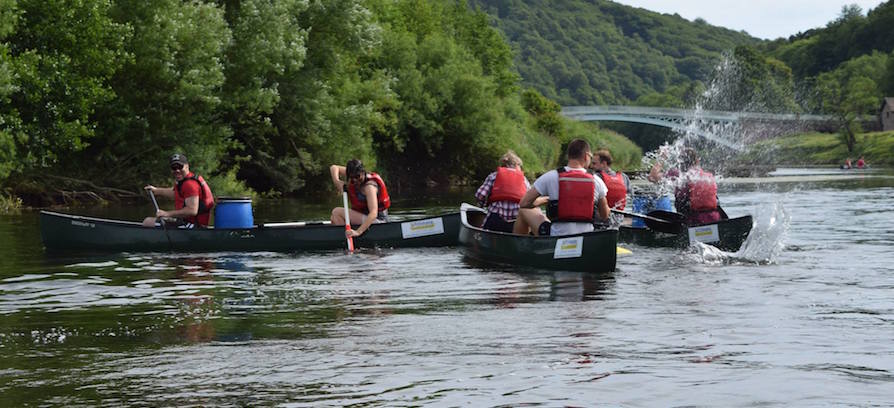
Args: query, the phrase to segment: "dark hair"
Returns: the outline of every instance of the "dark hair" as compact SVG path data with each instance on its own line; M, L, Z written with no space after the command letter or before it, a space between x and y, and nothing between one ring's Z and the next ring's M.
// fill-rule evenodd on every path
M604 162L610 166L611 165L613 160L611 155L609 151L606 149L599 149L595 154L598 158L599 161L603 161Z
M586 155L586 153L591 150L589 144L586 140L580 139L573 139L569 144L567 150L567 155L568 159L583 159Z
M364 169L363 165L361 161L357 159L352 159L347 162L346 167L346 174L349 179L358 174L364 173Z
M690 148L687 148L682 151L681 156L681 165L683 170L687 170L697 165L698 163L698 158L697 154L695 150Z

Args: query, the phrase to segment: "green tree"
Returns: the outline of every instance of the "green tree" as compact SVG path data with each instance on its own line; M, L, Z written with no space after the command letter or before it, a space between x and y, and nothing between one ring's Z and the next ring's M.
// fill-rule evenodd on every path
M108 85L108 80L121 66L126 56L122 44L129 34L128 27L109 18L109 2L97 0L65 1L59 0L21 0L17 2L4 2L0 9L0 37L7 38L0 49L4 57L0 61L0 77L7 77L5 86L0 86L0 97L6 101L1 109L2 151L15 153L15 164L2 166L4 172L12 170L22 173L59 166L63 158L68 158L84 149L96 134L95 111L114 98L115 93ZM14 146L9 147L10 135ZM14 28L11 24L17 18Z
M14 82L14 68L10 62L9 44L5 40L15 29L17 13L15 0L0 2L0 179L6 179L11 172L17 167L15 158L16 156L15 129L20 128L19 117L14 108L10 106L10 95L18 89Z
M229 144L230 129L219 118L218 110L221 104L220 89L224 81L223 56L231 37L221 9L212 4L174 0L117 0L112 12L116 19L133 28L133 33L125 44L130 57L109 81L116 97L103 106L99 128L103 136L103 143L93 146L75 163L82 163L90 159L98 160L105 174L116 174L118 184L130 187L152 180L170 180L170 174L165 171L168 157L175 151L185 152L190 159L191 168L206 175L214 173Z
M849 152L853 152L856 142L856 134L862 131L860 123L860 119L866 115L873 115L878 106L882 96L877 85L886 72L887 55L879 53L856 58L845 63L836 70L821 74L817 78L818 93L822 110L826 113L834 115L843 141L846 145Z

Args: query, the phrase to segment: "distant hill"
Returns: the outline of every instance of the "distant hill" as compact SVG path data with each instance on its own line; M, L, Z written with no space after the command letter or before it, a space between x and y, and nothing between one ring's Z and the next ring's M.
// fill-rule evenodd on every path
M491 15L494 23L506 36L516 53L515 61L524 86L530 86L562 105L609 104L627 104L647 94L664 93L671 87L685 87L694 81L704 80L718 60L719 55L740 45L756 45L762 41L747 34L707 24L704 20L689 21L676 14L668 15L603 0L470 0L470 4Z

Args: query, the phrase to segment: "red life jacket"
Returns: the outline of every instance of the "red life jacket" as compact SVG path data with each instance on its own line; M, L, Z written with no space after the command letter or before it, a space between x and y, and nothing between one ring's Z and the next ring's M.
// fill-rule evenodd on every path
M606 197L609 207L622 210L625 208L626 204L627 188L624 182L624 175L620 172L615 172L615 175L613 176L603 170L598 173L606 185L608 191Z
M198 211L195 217L186 217L185 221L198 225L204 226L208 226L210 218L210 212L215 204L214 198L209 186L205 181L202 176L190 173L184 179L177 183L175 190L175 209L182 209L185 205L185 199L181 193L182 184L189 180L193 180L198 183L200 188Z
M690 209L693 211L708 211L717 209L717 185L713 175L699 168L695 168L687 172L687 185L689 196Z
M378 188L377 196L378 206L379 210L384 210L389 208L391 203L385 184L381 177L376 173L367 173L367 180L374 180ZM348 191L352 209L359 211L365 214L369 213L367 206L366 196L357 189L353 183L348 183Z
M496 177L487 200L487 204L499 201L510 201L518 204L526 192L525 177L523 172L517 169L504 167L499 167L496 172Z
M595 188L593 175L583 171L570 171L563 168L556 169L558 173L559 195L558 200L550 200L548 207L548 216L551 221L572 222L593 222L595 209Z

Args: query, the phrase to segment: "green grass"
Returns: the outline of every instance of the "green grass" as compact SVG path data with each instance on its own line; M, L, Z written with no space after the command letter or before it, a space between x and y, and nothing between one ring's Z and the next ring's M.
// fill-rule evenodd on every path
M894 166L894 131L857 134L857 143L853 152L849 152L839 134L819 133L805 133L763 141L752 146L749 150L740 160L755 164L790 165L841 165L849 156L854 163L860 156L864 156L867 163L874 166Z

